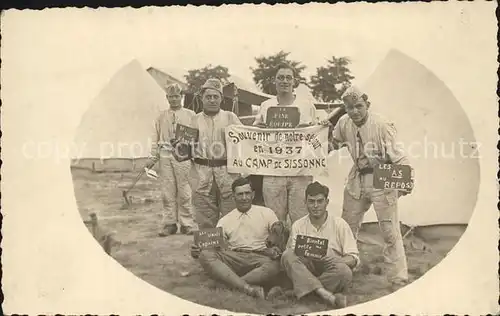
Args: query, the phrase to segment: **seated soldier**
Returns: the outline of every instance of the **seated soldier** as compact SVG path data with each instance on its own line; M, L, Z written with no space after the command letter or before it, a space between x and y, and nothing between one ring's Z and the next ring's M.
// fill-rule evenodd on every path
M311 293L315 293L328 304L335 308L341 308L346 306L346 298L342 293L350 284L352 280L352 270L359 265L359 254L355 240L349 226L342 218L334 216L327 211L329 188L317 182L308 185L305 192L307 209L309 214L296 221L292 226L287 248L281 257L281 261L286 273L292 282L295 295L299 299ZM296 255L295 250L297 235L304 235L328 240L327 255L320 259L312 259Z
M203 269L213 278L222 282L251 296L264 298L264 290L262 286L279 273L281 269L279 258L282 252L276 247L267 247L266 242L272 227L279 220L274 212L268 208L252 204L254 192L250 182L247 178L238 178L232 184L232 190L236 208L221 218L217 223L217 227L222 227L225 239L226 249L201 249L196 245L191 246L191 254L193 258L198 258Z

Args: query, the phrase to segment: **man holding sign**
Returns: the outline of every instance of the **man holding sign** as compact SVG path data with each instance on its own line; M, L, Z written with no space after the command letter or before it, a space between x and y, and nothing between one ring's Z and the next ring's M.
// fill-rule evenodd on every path
M199 139L193 152L194 163L196 174L196 187L194 187L193 202L197 224L201 228L215 227L220 218L235 208L231 190L231 184L239 175L229 173L227 169L227 156L225 138L225 128L229 125L243 125L235 113L223 110L220 107L223 97L223 88L220 80L212 78L207 80L201 89L203 111L194 116L191 123L191 127L199 131Z
M406 165L411 170L408 159L402 149L398 146L396 138L396 130L393 124L381 116L368 110L370 105L367 95L354 86L350 86L345 92L342 97L347 114L340 118L333 131L333 146L336 150L346 145L355 164L349 174L347 183L344 191L343 212L342 216L351 228L356 239L365 212L373 205L377 216L385 242L384 257L390 268L388 277L391 282L397 285L404 285L408 278L407 265L400 227L398 212L398 197L410 193L412 188L412 180L407 181L398 187L405 186L404 190L397 190L395 185L374 187L374 172L379 173L384 170L376 170L387 164L398 165ZM397 169L397 177L402 176ZM407 175L409 179L412 175Z
M274 212L270 209L262 206L252 205L254 194L250 181L246 178L239 178L233 182L232 187L236 208L219 220L216 228L221 229L227 247L216 247L222 243L216 238L210 240L203 240L204 244L196 243L191 247L191 254L193 258L199 258L199 262L207 273L215 279L225 283L234 288L255 297L264 298L264 289L260 286L279 274L280 270L280 263L278 259L281 254L277 248L268 248L266 243L273 226L278 220ZM196 236L201 234L205 235L212 234L216 236L212 229L200 229ZM217 245L212 247L203 245Z
M172 146L175 142L177 128L181 125L189 125L195 113L189 109L183 108L181 103L182 93L181 87L177 84L171 84L165 89L170 108L161 112L161 113L154 123L154 127L153 140L151 154L155 159L159 160L160 179L164 210L163 218L159 235L163 237L177 233L177 223L179 220L181 227L181 233L191 235L195 227L193 211L191 201L191 189L188 180L189 172L193 163L190 160L178 161L173 157L176 149Z
M317 182L309 184L305 192L305 197L308 214L295 222L292 226L291 232L287 247L282 256L281 262L287 274L292 281L295 295L299 299L310 293L316 294L333 307L341 308L346 306L346 299L342 292L350 285L352 278L352 270L359 265L360 261L356 242L349 226L342 218L335 217L327 211L329 188Z
M275 83L277 92L277 96L262 103L253 125L265 128L292 128L310 126L316 123L317 119L315 106L309 100L298 100L294 92L294 88L296 84L296 77L294 68L285 64L278 66L275 78ZM267 175L263 177L263 196L265 205L273 210L281 221L286 221L288 215L292 223L306 214L304 201L302 195L307 185L312 182L313 176L277 176Z

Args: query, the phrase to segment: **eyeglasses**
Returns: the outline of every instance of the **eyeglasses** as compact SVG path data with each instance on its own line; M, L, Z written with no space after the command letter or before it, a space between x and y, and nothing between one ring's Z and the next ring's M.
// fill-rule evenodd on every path
M290 75L284 76L286 75L280 75L275 78L279 80L280 81L285 81L285 80L290 82L293 81L294 77Z

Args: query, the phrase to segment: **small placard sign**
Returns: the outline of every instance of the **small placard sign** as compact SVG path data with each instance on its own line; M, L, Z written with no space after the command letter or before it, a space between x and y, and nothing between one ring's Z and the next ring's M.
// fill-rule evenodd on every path
M175 133L175 139L182 142L195 142L198 140L199 134L199 130L194 128L189 127L181 124L177 124L176 130Z
M190 159L192 155L192 144L198 141L199 134L199 130L194 128L189 127L181 124L177 124L175 135L175 149L173 153L175 159L180 162L185 161Z
M304 235L297 235L296 243L295 248L295 255L308 258L319 259L323 257L327 254L328 244L328 239L321 238L308 236Z
M223 230L221 226L216 228L207 228L198 230L194 232L194 243L202 249L207 249L214 248L223 247L224 243Z
M410 191L413 187L412 168L408 165L384 164L380 164L374 167L373 186L376 189L391 189L405 191Z
M266 119L266 123L267 127L272 128L294 128L299 125L300 119L300 112L297 106L274 106L267 109Z

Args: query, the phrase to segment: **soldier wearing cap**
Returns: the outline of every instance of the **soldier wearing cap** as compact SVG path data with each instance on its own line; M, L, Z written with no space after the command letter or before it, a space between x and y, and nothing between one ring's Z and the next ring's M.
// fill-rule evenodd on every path
M197 223L200 228L214 228L220 218L235 208L231 186L233 182L239 175L228 173L225 137L225 127L229 125L242 125L238 117L233 112L222 110L220 106L223 99L223 87L220 80L213 78L206 80L200 91L203 105L203 111L195 115L190 126L199 130L199 139L193 151L193 159L197 178L196 185L193 189L193 204Z
M273 210L281 221L287 221L288 215L292 224L301 217L307 215L306 206L303 197L303 193L308 185L312 182L313 176L263 176L263 196L265 205ZM309 100L298 100L294 90L296 83L296 77L295 70L290 65L284 64L280 64L276 69L275 83L277 92L277 96L262 103L253 125L262 127L266 127L267 113L268 109L272 107L285 106L298 107L300 114L299 127L309 126L317 123L316 112L315 105Z
M403 285L408 281L407 262L400 227L398 211L398 196L410 193L389 189L377 189L373 187L373 168L379 164L398 164L409 165L409 161L403 150L398 145L396 137L396 129L393 123L380 115L369 111L370 103L367 95L355 86L350 86L342 96L347 115L342 116L337 123L333 131L333 148L337 149L346 146L353 160L354 164L348 176L348 180L344 191L343 210L342 217L349 225L356 239L365 213L372 204L376 213L385 243L384 252L383 251L385 262L389 264L388 278L393 284Z
M191 235L196 228L191 200L192 198L191 188L188 181L189 173L193 163L189 160L183 161L177 161L173 155L173 146L176 130L178 124L189 126L195 114L192 110L184 108L181 103L182 93L182 88L177 84L171 84L164 88L166 92L166 96L170 107L166 110L162 111L154 123L153 141L151 154L155 160L159 160L159 171L164 211L159 236L167 236L177 233L177 222L179 222L181 233Z

